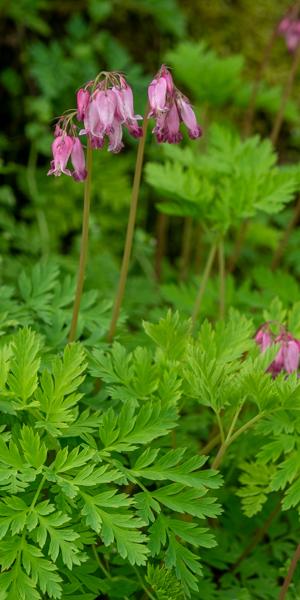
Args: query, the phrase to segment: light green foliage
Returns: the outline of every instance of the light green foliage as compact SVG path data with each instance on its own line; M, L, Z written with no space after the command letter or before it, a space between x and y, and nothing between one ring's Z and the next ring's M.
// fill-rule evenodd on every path
M219 55L204 42L185 41L179 43L175 49L167 52L166 60L176 71L176 75L193 94L195 98L199 103L216 108L226 107L229 103L237 108L247 107L253 86L243 77L244 58L241 54ZM281 98L280 86L266 85L263 81L257 93L256 107L272 114L279 109ZM298 110L295 102L289 99L286 110L285 117L292 122L297 120Z
M156 567L150 564L149 563L147 573L147 580L155 592L158 600L184 600L185 596L180 582L176 579L171 571L163 567Z
M204 467L205 457L191 455L186 448L172 449L168 447L169 434L178 424L179 385L170 377L170 367L184 350L180 339L187 336L186 324L169 313L165 321L156 326L166 331L165 339L177 339L178 345L173 358L161 357L163 344L157 354L151 349L138 348L129 355L118 343L106 354L94 353L92 368L97 376L100 370L114 406L92 417L89 410L79 412L86 367L86 355L79 343L68 345L62 354L44 362L42 338L29 328L19 330L2 349L1 355L4 368L2 376L2 410L11 415L10 424L0 430L0 549L2 572L0 579L0 589L5 598L41 598L44 593L51 598L62 598L69 585L65 583L66 572L74 569L74 585L76 590L76 569L90 569L94 559L91 544L98 540L108 552L113 551L130 565L144 566L151 555L159 560L164 557L167 568L174 567L176 575L167 575L167 579L153 570L153 587L162 593L169 576L176 593L189 595L189 589L197 590L197 579L202 573L197 547L208 548L216 544L208 527L200 527L197 521L218 516L222 509L211 492L221 487L222 479L217 472ZM87 584L87 590L105 590L100 580L97 586ZM155 326L148 325L149 334L155 339ZM180 514L190 515L191 521L180 520ZM146 372L152 373L147 389ZM162 449L155 445L163 440ZM120 387L109 388L112 383Z
M149 184L166 196L166 200L159 204L159 209L168 214L187 216L191 216L204 222L208 227L224 233L242 219L256 216L260 212L271 214L279 212L285 204L291 201L295 192L298 188L298 178L294 170L276 166L276 156L269 140L261 140L256 136L242 141L237 134L224 127L213 125L210 129L208 146L205 153L193 152L170 147L166 151L168 160L165 164L148 163L146 167L146 177Z
M23 326L36 326L42 335L46 336L50 346L53 345L62 348L66 341L68 333L68 325L70 320L75 283L75 279L69 275L62 277L59 269L50 261L42 260L29 269L22 270L15 288L9 287L2 288L0 303L0 326L2 335L10 332L16 325ZM78 327L79 331L84 332L90 339L90 344L94 344L93 335L95 335L95 325L100 316L102 331L107 331L111 302L106 299L99 297L99 293L93 290L83 294L80 317ZM10 319L6 318L9 310Z

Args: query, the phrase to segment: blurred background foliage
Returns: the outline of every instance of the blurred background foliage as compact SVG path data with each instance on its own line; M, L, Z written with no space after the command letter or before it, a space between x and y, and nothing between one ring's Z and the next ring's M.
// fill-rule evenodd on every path
M239 0L78 0L74 1L62 0L0 0L1 32L0 38L2 65L0 78L2 123L0 138L0 233L1 283L14 283L23 268L30 269L37 260L55 259L64 274L75 276L80 240L83 186L66 177L52 178L46 176L50 157L53 125L56 117L75 104L75 91L102 69L124 71L134 89L137 112L145 113L146 86L164 60L172 68L176 82L192 99L205 132L203 139L193 145L194 161L208 149L211 123L220 123L235 135L242 135L243 123L253 84L268 40L290 2ZM186 223L185 212L171 214L163 220L159 214L165 200L164 193L147 177L142 186L131 274L126 297L126 312L130 312L133 321L147 311L156 315L161 304L172 304L188 313L193 303L198 275L201 270L208 240L196 221L190 224L190 256L187 265L183 265ZM136 149L136 142L127 138L125 151L115 157L104 151L95 153L91 226L90 255L94 258L89 263L87 288L97 289L104 298L111 297L117 280L127 218ZM271 216L260 212L249 225L236 272L237 277L229 279L227 293L229 302L250 310L264 303L258 292L269 295L268 289L260 290L256 273L258 267L267 270L271 255L292 212L288 206L283 212ZM292 61L282 38L277 38L258 94L254 131L264 136L269 136ZM297 159L300 143L298 96L299 76L288 104L277 149L280 163L287 171L279 177L294 180L294 194L298 188ZM147 172L155 162L180 161L173 148L163 148L157 145L149 132L146 152ZM295 277L299 274L298 231L294 229L284 259L292 274L293 285L298 285ZM225 251L228 259L233 251L238 227L247 215L244 209L228 229ZM165 228L165 245L159 273L155 272L158 248L157 238L161 228ZM213 278L203 311L210 315L216 293ZM177 287L179 270L183 281ZM284 203L296 196L290 193ZM218 157L223 161L226 150ZM193 146L185 139L187 149ZM265 287L270 279L263 278ZM278 289L279 296L287 291Z

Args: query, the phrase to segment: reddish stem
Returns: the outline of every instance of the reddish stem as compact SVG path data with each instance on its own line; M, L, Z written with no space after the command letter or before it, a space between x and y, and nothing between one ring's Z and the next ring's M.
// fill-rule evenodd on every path
M300 545L299 543L294 554L291 561L288 572L281 588L278 600L284 600L288 591L289 586L291 582L298 562L300 558Z

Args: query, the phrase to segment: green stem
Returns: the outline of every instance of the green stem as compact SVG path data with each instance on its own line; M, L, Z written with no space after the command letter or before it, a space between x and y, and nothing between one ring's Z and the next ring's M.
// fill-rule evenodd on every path
M84 281L88 250L89 226L90 203L91 197L91 187L92 165L92 148L90 143L88 140L87 149L87 177L85 181L84 192L83 223L82 221L82 234L77 284L71 326L68 341L69 343L74 341L76 337L78 318L82 293L83 289Z
M260 413L259 413L245 424L238 429L231 437L230 440L230 444L238 438L239 436L250 428L266 414L262 412Z
M29 507L28 512L31 513L33 509L34 508L39 496L42 489L46 480L46 476L43 476L39 484L35 494L31 503ZM20 564L21 556L22 549L24 540L25 540L26 534L26 528L24 528L22 533L21 542L21 548L18 553L17 559L16 560L16 564Z
M220 414L216 409L215 413L219 429L220 432L220 436L222 444L225 442L225 437L224 430L222 422L220 415Z
M40 493L43 487L46 480L46 476L43 476L37 489L31 504L29 508L30 512L33 509L38 499Z
M136 574L138 580L142 588L147 595L151 600L157 600L147 588L145 585L143 580L138 570L134 565L133 568L133 569Z
M205 292L208 280L217 249L217 245L215 242L211 247L206 263L203 275L194 306L192 314L192 331L196 330L195 329L196 322L198 318L201 306L202 299Z
M220 433L219 433L212 437L212 438L205 446L200 449L200 454L209 454L212 449L218 444L221 438Z
M108 579L111 579L111 576L109 572L104 566L101 561L95 545L96 544L92 544L92 550L94 554L96 561L100 569L103 573Z
M224 243L222 238L219 243L218 250L219 277L220 277L219 300L219 307L220 319L224 319L225 313L225 305L226 283L225 265L224 250Z
M299 45L295 53L291 68L289 74L287 82L283 90L280 106L274 122L274 123L270 138L274 146L277 142L278 138L283 121L285 108L291 93L294 82L299 64L300 60L300 47Z
M147 116L148 112L148 105L143 122L143 134L140 139L138 147L133 185L131 202L123 256L119 282L114 304L113 311L108 336L108 341L111 343L114 337L125 290L133 241L139 193L143 163L146 134L148 124L148 120Z
M237 420L244 404L245 402L245 398L238 407L234 415L230 426L226 437L226 441L230 440L233 431Z
M221 463L228 448L239 436L250 428L260 419L261 419L264 414L264 412L258 414L247 422L247 423L240 427L236 432L231 435L234 426L242 406L240 406L237 413L234 417L234 423L232 428L231 426L225 441L221 445L217 454L212 464L211 469L218 469Z

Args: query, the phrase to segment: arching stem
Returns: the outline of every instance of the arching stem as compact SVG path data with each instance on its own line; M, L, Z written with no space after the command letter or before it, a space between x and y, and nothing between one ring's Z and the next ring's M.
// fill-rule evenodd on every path
M74 305L71 325L68 342L72 342L76 339L76 335L79 311L84 282L86 264L87 260L88 250L89 226L90 203L91 195L92 158L92 148L88 139L87 146L87 177L84 186L84 205L83 210L82 233L80 253L79 265Z

